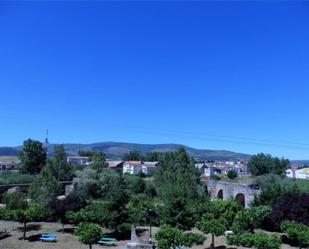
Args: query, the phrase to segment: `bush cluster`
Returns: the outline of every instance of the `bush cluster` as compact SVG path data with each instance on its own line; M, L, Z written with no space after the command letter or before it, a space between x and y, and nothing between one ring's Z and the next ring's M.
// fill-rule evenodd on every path
M246 233L239 234L227 237L227 241L228 245L233 245L247 247L253 247L259 249L279 249L281 245L281 241L277 236L264 233L254 233L256 234L246 232Z

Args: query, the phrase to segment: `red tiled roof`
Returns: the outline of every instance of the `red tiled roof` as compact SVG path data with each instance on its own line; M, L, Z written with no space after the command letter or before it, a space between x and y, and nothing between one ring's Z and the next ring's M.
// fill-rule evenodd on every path
M135 161L131 160L133 161L125 161L126 164L140 164L143 162L141 161Z

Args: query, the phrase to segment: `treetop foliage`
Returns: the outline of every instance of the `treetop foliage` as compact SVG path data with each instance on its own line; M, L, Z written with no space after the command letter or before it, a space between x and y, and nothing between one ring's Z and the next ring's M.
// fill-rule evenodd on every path
M272 212L270 216L271 220L275 227L279 228L281 222L285 220L289 220L297 222L302 224L309 225L309 193L286 193L275 203L272 208Z
M194 245L195 244L203 244L205 237L201 235L189 233L185 233L181 230L172 227L168 225L162 225L158 231L155 235L156 240L160 249L174 249L181 246L185 246L190 247Z
M54 148L54 153L53 157L48 159L45 167L46 167L55 178L60 181L67 181L72 179L73 175L73 168L71 164L67 162L67 155L66 153L63 145L55 145Z
M309 226L297 223L294 221L285 221L281 223L281 230L286 233L291 240L297 240L299 244L299 248L301 249L304 244L305 244L309 245Z
M38 174L46 163L47 155L45 151L41 142L30 139L24 141L23 146L21 152L20 150L19 158L22 164L22 173Z
M194 161L186 152L184 148L180 148L177 152L166 152L160 162L160 166L156 171L154 177L154 181L158 196L161 203L159 212L162 223L184 228L193 226L195 222L192 218L192 207L201 196L205 193L200 182L200 172L195 168Z
M250 159L248 163L248 168L252 175L257 176L271 173L281 175L285 174L286 169L287 169L289 164L289 160L283 158L273 157L270 155L262 153L260 153L256 155L253 155Z
M273 235L268 235L270 234L260 232L255 234L246 232L247 233L243 233L230 236L227 237L227 241L228 245L233 245L252 248L261 249L279 249L281 246L281 241L277 236Z
M80 223L75 230L75 234L79 237L79 241L84 244L89 245L89 248L91 249L93 244L97 243L97 242L100 238L102 236L102 232L99 226L95 224L91 223Z
M34 202L40 203L44 205L50 200L59 194L59 190L60 190L58 183L56 179L45 166L42 171L40 173L35 179L32 183L29 189L29 195Z

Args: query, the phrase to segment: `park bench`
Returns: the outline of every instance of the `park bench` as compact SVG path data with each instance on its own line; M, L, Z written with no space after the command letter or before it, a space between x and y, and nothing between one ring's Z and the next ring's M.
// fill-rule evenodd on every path
M45 242L56 242L57 240L57 235L53 233L43 233L39 239L40 241Z
M102 245L111 246L116 246L116 244L117 240L114 238L102 237L98 242L98 244Z

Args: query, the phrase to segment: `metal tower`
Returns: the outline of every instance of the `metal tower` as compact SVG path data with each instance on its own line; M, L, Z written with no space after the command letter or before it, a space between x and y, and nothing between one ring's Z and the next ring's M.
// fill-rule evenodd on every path
M44 148L47 155L48 157L48 147L49 143L48 138L48 128L46 131L46 136L44 144Z

